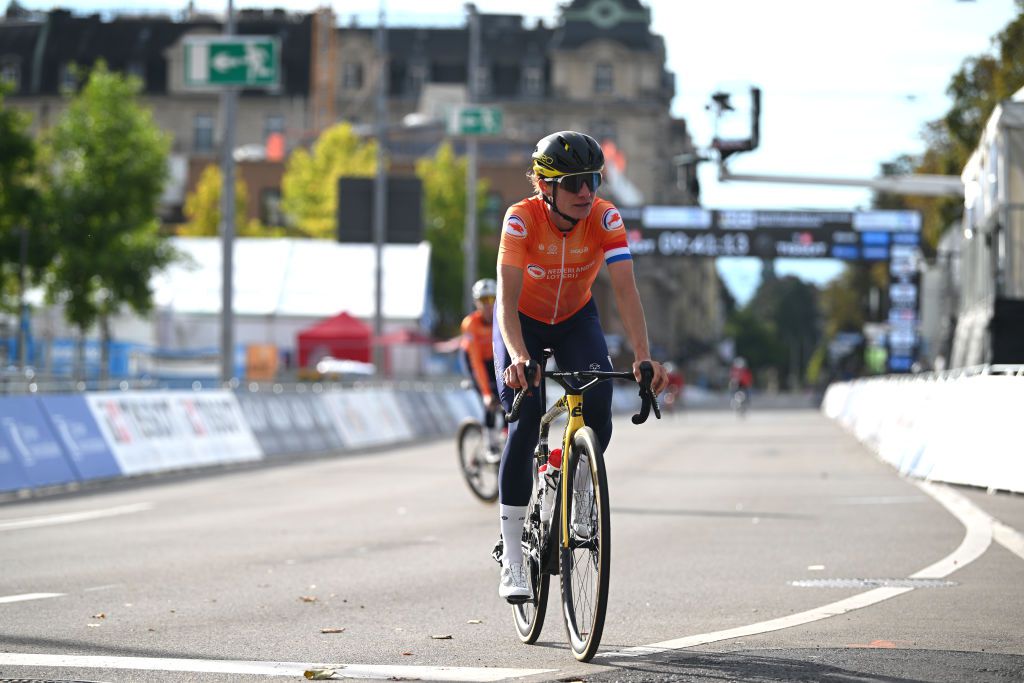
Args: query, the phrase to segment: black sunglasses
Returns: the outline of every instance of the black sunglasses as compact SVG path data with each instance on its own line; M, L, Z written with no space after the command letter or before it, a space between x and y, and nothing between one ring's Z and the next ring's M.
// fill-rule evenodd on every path
M545 180L550 183L557 183L561 185L563 189L571 193L577 193L582 189L583 185L587 185L592 192L596 192L603 179L601 172L586 172L561 176L556 178L549 178Z

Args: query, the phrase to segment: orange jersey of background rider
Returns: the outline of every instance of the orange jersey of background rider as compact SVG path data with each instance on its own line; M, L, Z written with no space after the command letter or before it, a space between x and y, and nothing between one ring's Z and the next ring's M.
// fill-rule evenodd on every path
M493 365L492 325L484 321L482 314L478 311L474 311L464 318L461 325L462 338L460 346L466 353L471 371L482 396L486 398L491 392L491 385L494 384Z
M505 216L498 255L498 266L508 265L523 269L524 275L518 310L531 318L550 324L565 321L591 300L591 287L599 271L602 259L608 263L631 259L623 221L618 210L608 201L597 198L587 218L581 219L569 233L562 233L551 221L547 207L540 196L532 196L511 206Z

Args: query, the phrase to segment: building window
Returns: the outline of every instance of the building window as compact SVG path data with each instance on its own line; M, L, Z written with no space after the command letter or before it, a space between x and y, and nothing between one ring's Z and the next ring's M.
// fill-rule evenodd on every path
M529 65L525 67L523 74L523 91L526 96L539 96L543 94L544 83L543 76L543 68L539 65Z
M599 120L591 123L590 135L596 139L599 143L608 140L614 141L616 138L616 126L613 121L605 120Z
M200 153L208 153L213 151L214 145L214 116L207 114L198 114L194 116L193 131L193 151Z
M66 63L60 67L59 80L59 88L62 92L67 91L73 91L77 89L78 81L76 73L76 69L72 63Z
M594 81L594 93L610 93L614 91L614 78L613 65L609 63L601 63L595 64Z
M410 66L409 73L409 85L410 93L415 94L419 93L429 77L429 65L423 62L415 62Z
M16 94L20 88L20 63L15 59L7 59L0 61L0 81L8 83Z
M260 217L263 224L272 227L281 227L286 225L284 213L281 208L281 191L276 188L266 188L261 191L260 196Z
M131 61L127 66L126 70L127 74L136 77L142 81L143 88L145 88L145 64L140 61Z
M362 89L364 75L363 64L359 62L345 62L342 68L342 90L358 90Z
M265 117L264 130L264 140L268 139L273 133L284 133L285 129L285 123L283 115L268 115Z

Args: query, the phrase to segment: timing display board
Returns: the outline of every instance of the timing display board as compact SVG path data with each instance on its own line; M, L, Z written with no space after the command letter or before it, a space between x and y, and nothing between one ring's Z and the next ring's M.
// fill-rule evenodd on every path
M919 212L898 210L853 211L717 210L688 206L646 206L620 209L632 255L641 258L647 255L672 257L832 258L847 261L888 261L890 265L889 312L884 343L888 350L888 369L893 372L905 372L911 369L919 344L918 321L919 283L917 260L922 220Z
M919 246L920 241L921 215L915 211L867 211L855 212L833 211L731 210L720 210L681 206L645 206L619 209L625 224L632 254L641 257L645 255L678 256L786 258L832 258L844 260L886 261L890 259L893 247Z

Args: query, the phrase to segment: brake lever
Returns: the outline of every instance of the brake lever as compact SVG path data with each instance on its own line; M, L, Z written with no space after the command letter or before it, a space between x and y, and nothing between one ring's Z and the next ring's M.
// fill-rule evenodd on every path
M535 373L539 368L538 364L532 360L528 360L525 366L526 382L526 386L520 389L516 394L510 411L505 414L506 423L512 423L518 420L522 401L528 393Z

